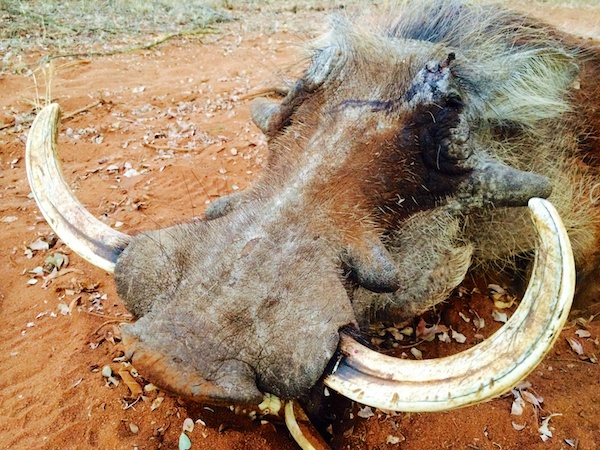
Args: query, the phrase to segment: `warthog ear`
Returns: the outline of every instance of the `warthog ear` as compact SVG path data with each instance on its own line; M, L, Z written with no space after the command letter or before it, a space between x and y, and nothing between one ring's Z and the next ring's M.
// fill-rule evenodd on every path
M304 101L330 78L335 75L343 54L336 45L329 44L323 48L314 50L311 64L302 78L296 81L280 104L263 98L256 98L251 105L251 117L253 121L267 136L272 137L289 125L293 114Z
M277 125L274 125L274 119L278 117L281 107L280 103L273 102L263 97L259 97L252 101L250 108L251 119L260 130L267 135L271 135L271 128L277 128Z
M297 109L302 103L318 86L313 82L308 82L304 79L299 79L293 86L280 104L263 98L257 98L251 104L250 110L252 120L267 136L272 137L289 125L292 116Z

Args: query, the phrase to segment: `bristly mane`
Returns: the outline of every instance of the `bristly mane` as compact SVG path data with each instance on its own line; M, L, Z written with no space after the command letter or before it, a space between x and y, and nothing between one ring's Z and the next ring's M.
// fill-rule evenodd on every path
M382 31L392 39L407 39L429 42L442 45L456 51L455 73L466 91L471 94L469 100L472 117L484 118L503 126L507 125L533 128L541 120L559 117L570 108L566 93L577 75L576 51L569 49L557 40L552 38L546 28L526 17L488 5L468 5L458 0L440 1L425 0L406 4L399 18L393 22L385 24Z
M599 187L600 167L600 84L597 80L600 73L600 47L591 41L583 42L535 19L491 5L483 5L461 0L400 1L383 14L334 23L330 38L337 43L347 41L348 58L359 58L370 50L364 42L364 36L377 34L381 40L406 50L407 55L419 54L419 58L424 59L423 52L430 52L432 60L439 59L441 53L456 55L452 68L472 134L481 142L486 152L519 169L543 174L552 180L553 192L550 199L557 207L568 230L581 277L593 269L600 259L597 242L600 237ZM531 249L531 238L511 231L528 229L528 217L517 209L496 209L468 215L463 226L464 237L475 246L473 265L485 268L492 264L501 267L512 266L513 257Z

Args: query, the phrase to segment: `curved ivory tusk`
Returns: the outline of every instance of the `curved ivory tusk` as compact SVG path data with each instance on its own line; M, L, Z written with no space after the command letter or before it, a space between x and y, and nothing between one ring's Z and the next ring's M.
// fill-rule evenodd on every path
M127 235L114 230L89 213L80 202L76 199L62 175L59 162L56 157L56 142L60 113L58 104L51 104L42 109L34 121L29 132L26 148L26 168L31 189L38 206L46 220L65 244L89 262L109 272L113 272L116 259L131 238Z
M364 347L348 335L341 333L340 347L343 355L332 373L325 378L325 384L349 398L361 403L386 410L413 412L429 412L446 410L478 403L504 393L533 371L555 342L567 318L574 294L575 270L570 243L563 225L554 207L545 200L534 198L529 201L532 217L540 238L531 279L519 307L503 327L483 342L461 353L447 357L423 361L403 360L383 355Z
M330 450L330 448L323 439L316 429L312 425L306 414L295 399L286 402L285 407L285 422L288 429L293 438L302 450Z

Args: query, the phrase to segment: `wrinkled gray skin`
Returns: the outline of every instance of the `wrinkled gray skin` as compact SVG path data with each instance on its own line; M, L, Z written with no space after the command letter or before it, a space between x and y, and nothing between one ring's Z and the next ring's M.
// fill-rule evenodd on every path
M309 67L280 104L258 99L252 106L253 120L269 137L270 156L261 176L248 190L213 202L203 220L138 235L118 259L115 275L119 294L138 321L123 328L124 342L135 366L156 383L190 399L214 403L257 403L265 390L287 399L302 396L316 383L337 348L339 327L366 322L374 309L405 319L443 300L463 278L473 259L480 261L530 249L534 243L524 224L516 237L513 227L525 222L522 207L531 196L550 196L556 176L537 163L538 134L548 130L541 147L560 145L553 136L567 107L563 97L577 74L574 54L536 30L513 26L523 20L488 8L466 8L457 2L416 2L400 21L371 32L336 17L330 33L315 43ZM526 43L546 38L543 52ZM495 231L499 241L489 243L482 235ZM550 165L569 165L566 156Z

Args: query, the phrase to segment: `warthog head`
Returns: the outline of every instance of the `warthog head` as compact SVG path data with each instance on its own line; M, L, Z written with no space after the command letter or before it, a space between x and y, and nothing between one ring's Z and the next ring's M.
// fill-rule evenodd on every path
M107 228L83 209L65 186L53 155L59 107L51 105L42 111L28 136L28 172L34 194L49 223L70 247L92 262L114 272L119 296L138 321L123 327L123 342L134 365L156 383L184 397L202 402L258 403L266 392L285 398L301 397L320 379L339 346L342 358L324 381L352 398L388 409L431 410L472 403L501 392L529 372L548 347L564 319L573 287L572 263L565 234L554 227L555 214L547 203L537 200L533 206L542 233L549 239L534 275L552 278L548 286L536 278L525 297L536 304L538 317L527 311L515 315L511 326L469 353L438 362L397 360L371 353L342 331L368 319L369 309L390 309L405 317L442 300L464 277L475 248L460 236L465 216L489 208L525 206L531 197L547 197L552 189L547 177L510 167L494 156L487 142L496 130L493 118L483 114L503 102L504 86L486 87L474 49L463 49L446 35L434 40L425 29L422 36L399 24L382 33L368 32L339 18L333 20L332 31L314 44L310 65L280 104L258 99L252 106L253 121L269 138L269 157L260 177L248 190L214 201L204 219L130 237ZM460 6L431 13L441 28L444 14L466 14ZM505 50L515 43L495 39Z

